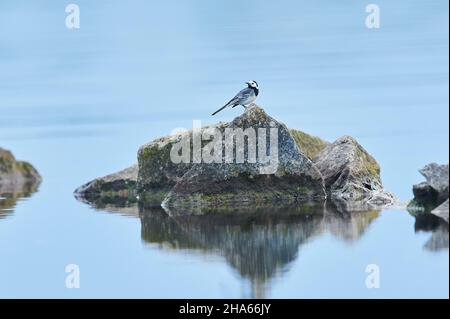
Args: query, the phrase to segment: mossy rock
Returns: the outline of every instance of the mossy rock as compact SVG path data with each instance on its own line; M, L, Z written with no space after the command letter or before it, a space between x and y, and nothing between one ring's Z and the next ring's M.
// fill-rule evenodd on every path
M234 154L233 163L225 163L223 151L221 163L195 163L177 182L163 203L166 207L196 205L207 206L232 205L237 206L243 203L265 204L272 203L288 204L305 201L324 200L326 196L323 181L321 174L298 145L287 127L268 115L259 106L251 105L242 115L237 117L226 126L231 129L245 129L252 128L257 131L262 128L268 132L273 129L277 132L277 142L276 146L277 154L276 163L268 163L261 161L252 162L246 161L242 163L235 160L237 155ZM255 146L259 150L260 142L258 138ZM233 141L233 148L237 150L237 142ZM264 143L265 147L269 149L269 143ZM306 146L306 139L301 139ZM298 132L297 137L304 136Z
M32 189L41 182L41 177L37 171L30 163L21 161L17 161L11 152L7 150L0 148L0 192L21 192L25 189Z
M381 180L380 173L380 167L376 160L353 138L349 136L343 136L331 144L327 145L323 150L316 155L313 161L323 176L327 190L331 198L335 200L339 200L386 205L392 204L395 200L393 195L384 191Z
M131 203L136 202L136 183L138 171L137 164L130 167L119 172L95 179L81 186L75 190L75 196L80 199L90 203L107 204L120 203L124 202Z
M278 128L279 162L274 172L267 174L261 174L260 167L251 163L193 163L193 130L159 138L141 147L138 152L138 163L134 168L132 176L117 176L111 180L103 178L97 179L79 188L76 193L97 200L100 196L108 199L122 196L129 199L139 197L139 202L150 207L159 205L166 196L166 204L173 203L176 197L186 204L193 205L199 202L211 206L237 204L246 202L263 203L277 202L292 203L305 200L322 200L326 197L325 190L335 199L379 203L392 203L394 197L383 190L380 175L380 167L374 158L353 138L346 136L331 144L319 138L298 130L288 128L266 114L264 110L256 105L252 105L240 116L228 123L223 123L201 128L200 133L209 128L217 128L223 133L228 128ZM174 145L187 140L190 159L186 162L175 163L170 159ZM201 140L202 147L210 141ZM248 148L243 152L247 159Z
M303 151L306 156L311 160L329 144L329 143L325 141L318 137L310 135L304 132L294 129L289 129L289 131L300 150Z

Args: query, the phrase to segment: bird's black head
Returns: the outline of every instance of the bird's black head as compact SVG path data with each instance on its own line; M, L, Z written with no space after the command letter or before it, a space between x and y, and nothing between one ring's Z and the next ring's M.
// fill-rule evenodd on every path
M255 81L254 80L250 81L247 82L245 83L249 86L248 87L256 89L258 89L258 83Z

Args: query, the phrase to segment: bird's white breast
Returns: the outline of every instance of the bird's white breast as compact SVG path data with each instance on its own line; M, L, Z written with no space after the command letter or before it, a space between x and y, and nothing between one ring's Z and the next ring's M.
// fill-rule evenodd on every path
M243 105L246 106L252 103L256 100L256 96L255 94L251 94L240 101L242 106Z

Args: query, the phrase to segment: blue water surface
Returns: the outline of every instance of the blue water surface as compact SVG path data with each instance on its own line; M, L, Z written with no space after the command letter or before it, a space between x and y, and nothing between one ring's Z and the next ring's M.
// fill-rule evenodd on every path
M200 1L99 1L75 0L81 11L81 29L66 29L65 1L0 1L0 146L12 150L17 158L29 160L39 170L44 180L37 193L16 203L0 220L0 297L150 297L154 298L175 297L272 297L276 298L349 297L366 298L377 297L449 297L448 225L446 248L432 249L426 244L436 232L417 230L415 218L402 209L381 211L367 224L356 226L356 238L343 238L343 231L320 226L292 251L293 256L262 282L246 277L219 245L210 248L203 245L184 248L144 239L142 219L134 214L116 214L96 210L74 199L72 190L91 179L122 169L136 162L136 152L140 145L180 127L192 127L192 120L201 120L204 124L230 120L242 112L242 108L227 109L211 119L210 114L228 100L251 79L257 80L262 91L257 101L269 114L292 127L332 141L343 135L354 136L379 162L384 186L405 202L412 197L411 185L424 180L417 170L430 162L449 163L449 144L448 1L402 0L395 1L379 0L382 27L370 30L365 24L367 1ZM365 284L367 264L378 264L381 272L380 289L368 289ZM76 263L80 268L81 289L67 289L65 266ZM300 228L288 227L288 231L301 232Z

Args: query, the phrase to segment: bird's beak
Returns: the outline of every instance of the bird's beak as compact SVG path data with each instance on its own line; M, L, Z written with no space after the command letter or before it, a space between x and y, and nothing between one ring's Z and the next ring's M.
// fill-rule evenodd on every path
M244 82L248 85L250 85L250 82Z

